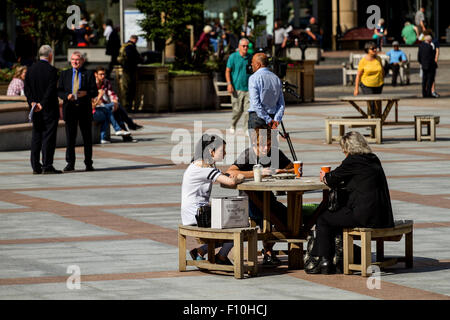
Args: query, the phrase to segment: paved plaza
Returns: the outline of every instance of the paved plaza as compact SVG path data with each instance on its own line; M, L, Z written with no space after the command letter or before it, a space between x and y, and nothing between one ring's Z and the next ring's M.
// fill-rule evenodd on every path
M226 136L228 158L217 166L225 170L246 145L245 135L241 132L234 136L226 133L231 117L231 110L178 113L156 115L138 114L133 115L145 128L133 134L138 143L122 143L120 138L113 136L111 145L94 145L94 172L84 172L83 148L77 148L76 172L57 175L33 175L29 161L29 151L0 152L0 299L177 299L200 300L208 299L291 300L327 299L334 300L412 299L450 300L450 78L448 65L438 70L438 90L443 97L436 99L421 99L418 73L413 73L411 86L393 88L387 84L384 93L413 93L419 97L399 101L399 119L410 122L418 114L440 115L436 142L416 142L412 125L383 127L383 145L370 144L381 160L387 176L395 219L414 219L414 269L406 269L400 264L383 270L379 288L369 289L366 278L355 275L308 275L302 270L288 270L285 256L283 265L275 268L261 266L259 276L237 280L230 274L200 271L190 266L187 272L178 272L177 226L180 222L181 180L186 164L171 161L179 158L189 159L189 151L199 130L218 129ZM340 79L339 68L321 64L316 70L316 102L287 106L284 123L291 136L298 158L304 161L304 176L317 176L321 165L338 166L344 157L337 143L325 144L324 118L331 116L357 116L356 110L336 99L338 95L352 93L354 89L329 82L329 75ZM385 255L400 255L404 253L403 240L397 243L386 243ZM55 155L55 168L62 169L65 165L65 149L58 148ZM237 191L214 185L212 196L236 195ZM320 202L321 193L306 193L305 202ZM287 142L279 140L283 151L290 156ZM277 244L275 248L286 249L286 244ZM81 275L79 287L76 278L77 274ZM367 134L369 129L355 129Z

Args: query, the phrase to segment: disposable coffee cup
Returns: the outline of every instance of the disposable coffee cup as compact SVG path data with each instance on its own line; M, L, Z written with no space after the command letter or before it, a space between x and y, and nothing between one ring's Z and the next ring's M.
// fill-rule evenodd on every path
M324 173L329 173L331 170L331 166L322 166L321 169L321 171L326 172Z
M294 166L294 172L297 178L303 177L302 176L303 170L303 162L301 161L295 161L293 162Z
M253 166L254 181L257 182L261 182L262 180L262 170L263 168L261 164L257 164Z

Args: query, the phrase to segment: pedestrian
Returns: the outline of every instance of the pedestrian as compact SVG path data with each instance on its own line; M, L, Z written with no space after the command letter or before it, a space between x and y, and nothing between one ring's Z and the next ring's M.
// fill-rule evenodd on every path
M226 142L216 135L204 134L195 147L193 158L183 175L181 198L181 216L183 225L198 225L196 215L203 210L211 211L210 200L211 190L214 182L230 187L235 187L244 180L242 175L231 176L227 174L223 174L220 170L216 168L216 162L222 162L226 153ZM215 256L215 260L216 264L227 265L233 265L227 256L233 247L233 243L228 241L223 243L221 249ZM197 248L191 249L190 254L193 260L205 260L204 256L208 253L208 243Z
M319 46L320 48L322 47L323 31L317 23L316 19L315 17L311 17L309 21L309 23L306 29L305 30L308 35L308 40L316 42Z
M407 58L405 54L402 50L399 49L399 41L395 41L391 44L393 45L393 49L387 52L386 54L389 58L389 62L387 65L387 69L391 68L393 73L392 78L392 86L396 86L397 82L397 77L398 77L401 65L407 62Z
M208 57L210 48L210 40L211 36L212 28L210 25L206 25L203 29L203 31L200 36L199 40L196 43L192 50L194 51L195 55L195 64L203 64Z
M137 49L136 44L138 40L138 36L134 35L131 35L129 40L127 43L123 44L119 51L118 61L122 66L123 71L122 76L120 83L121 93L121 103L128 112L135 110L136 106L134 105L135 99L137 79L137 68L138 64L143 62L143 59Z
M66 140L66 160L67 164L63 172L74 171L76 158L75 153L75 146L77 134L77 129L79 125L83 140L84 150L84 160L86 171L94 171L92 156L92 110L91 99L97 97L97 89L94 76L91 72L83 68L84 59L79 51L74 51L71 57L71 64L72 68L62 71L58 83L58 97L63 100L63 117L65 122Z
M284 56L284 49L286 46L288 39L288 35L285 28L282 25L282 24L281 20L276 20L274 24L274 35L275 55L276 57L280 58Z
M372 38L376 40L376 44L378 49L381 53L382 50L382 47L385 41L386 37L388 33L385 23L385 20L382 18L381 17L378 21L377 25L374 29L374 33Z
M419 35L418 30L416 26L411 24L409 21L406 21L404 27L401 32L401 35L406 45L411 45L415 44Z
M440 53L440 44L438 39L433 37L433 33L431 29L427 29L424 34L426 35L430 35L432 37L432 41L431 44L433 48L435 57L436 69L436 71L437 73L439 55ZM440 96L436 91L435 87L436 79L436 73L435 75L431 90L432 90L432 93L431 93L434 98L439 98Z
M132 120L124 108L120 105L119 100L116 94L112 89L111 82L105 78L106 74L105 68L98 66L95 71L94 74L98 91L99 92L95 102L95 107L101 107L109 110L112 117L111 119L108 118L112 125L118 136L122 136L124 142L137 142L132 137L125 124L126 123L131 130L137 130L143 128L143 127ZM99 111L105 114L104 110L97 110ZM94 115L94 121L95 119L95 113ZM100 117L104 117L101 114Z
M358 132L353 131L345 134L340 141L340 145L345 158L337 168L328 173L320 170L320 180L331 188L339 188L339 201L340 207L335 211L326 210L320 214L316 223L316 242L310 254L321 259L312 259L305 267L305 272L309 274L328 274L336 272L332 261L336 252L335 235L342 235L342 229L358 227L373 228L389 228L394 226L394 221L387 180L383 168L379 159L372 151L363 135ZM342 263L342 257L337 257L338 265Z
M239 42L238 51L231 54L227 62L225 74L227 85L227 90L232 96L232 117L230 131L233 135L234 133L238 122L244 112L245 112L244 119L244 123L243 127L245 132L247 129L249 101L248 83L249 75L247 72L247 67L249 60L251 57L248 53L249 40L243 37Z
M431 35L426 35L423 42L419 45L418 54L418 61L421 65L422 73L422 96L425 98L432 97L432 85L434 81L436 70L437 65L435 60L436 56L435 51L432 45L432 39Z
M384 70L381 58L377 56L377 45L371 41L366 43L364 49L367 54L361 59L358 65L358 69L355 81L354 96L357 96L359 93L359 85L361 87L363 94L381 94L383 89L384 83ZM379 101L370 102L371 114L375 114L375 108L381 108L381 105Z
M277 133L266 124L261 123L250 131L250 140L251 146L243 151L232 165L225 171L232 176L242 175L247 179L254 179L253 165L259 164L263 167L262 174L264 177L280 173L294 173L294 168L293 164L277 145L276 140ZM270 220L275 226L276 230L286 230L287 222L287 209L285 205L280 202L272 192L270 192ZM263 228L263 209L259 204L264 202L263 196L260 194L249 198L249 217L258 224L261 229ZM273 250L274 243L267 242L263 241L264 252L263 265L272 265L280 263L280 261Z
M107 19L105 24L103 26L104 30L103 34L107 41L106 46L106 50L105 54L111 56L111 59L107 71L106 76L109 80L114 67L117 63L117 58L119 54L120 46L120 39L119 35L117 31L114 27L111 19Z
M359 93L359 87L360 85L364 94L381 94L383 89L384 81L384 71L382 63L381 58L377 56L377 47L374 42L370 41L365 44L364 50L367 54L361 59L358 65L358 69L357 74L355 81L354 95L357 96Z
M59 106L57 90L57 84L58 80L57 69L51 65L53 58L53 49L48 45L42 45L39 50L39 60L30 67L26 74L24 90L28 104L32 111L30 113L32 125L32 130L31 153L30 159L32 168L34 174L58 174L63 172L59 170L56 170L53 166L54 154L56 146L57 131L59 116ZM42 165L40 161L40 155L42 151Z
M250 100L249 113L248 128L253 129L261 125L268 125L271 129L276 129L284 114L285 104L282 88L281 79L268 69L268 58L266 54L262 53L256 53L252 59L252 69L254 73L249 77L249 102Z
M422 41L424 36L423 34L426 29L425 10L425 9L423 6L416 12L415 17L415 24L418 30L419 38L420 41Z
M13 78L8 86L7 92L7 96L22 96L25 94L24 91L24 82L26 75L27 71L27 67L25 66L17 66L14 73Z

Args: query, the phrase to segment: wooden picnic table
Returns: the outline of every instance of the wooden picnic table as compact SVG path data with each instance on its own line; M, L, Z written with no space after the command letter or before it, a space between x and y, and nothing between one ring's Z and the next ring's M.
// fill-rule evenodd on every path
M390 125L388 124L398 125L413 124L413 121L404 121L402 122L398 120L398 101L402 99L410 98L414 97L413 95L403 94L378 94L368 95L360 94L362 95L355 96L351 95L347 96L340 96L339 100L348 102L365 118L381 118L382 125ZM395 122L387 122L386 120L393 106L395 106ZM366 103L367 109L366 113L361 106L357 103ZM383 102L387 102L386 103L383 109Z
M245 192L255 205L261 208L263 213L263 227L257 239L279 240L287 242L289 246L288 252L289 262L289 268L294 269L301 269L303 266L303 243L298 244L300 239L306 240L305 232L302 228L302 214L303 192L310 191L323 190L323 198L327 197L329 188L317 177L304 177L296 179L283 179L265 178L260 182L248 181L238 185L237 189ZM287 193L287 230L282 230L272 231L270 216L270 205L271 191L283 191ZM262 206L260 205L261 193L263 201Z

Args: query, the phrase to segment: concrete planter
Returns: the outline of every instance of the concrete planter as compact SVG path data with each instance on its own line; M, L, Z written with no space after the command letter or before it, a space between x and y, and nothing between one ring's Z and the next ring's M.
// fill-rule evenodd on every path
M301 96L301 102L313 102L315 97L314 92L314 67L315 61L305 60L305 61L297 61L293 67L288 66L284 80L287 80L288 82L297 86L296 93ZM284 96L286 102L292 102L297 103L299 102L296 98L286 92Z
M162 112L169 112L169 80L168 67L150 66L138 66L137 75L137 82L135 100L135 104L138 110L155 113ZM122 78L122 66L115 66L115 72L116 74L118 93L123 96L124 94L120 89L120 82Z
M0 95L6 95L7 93L7 91L9 84L8 82L0 82Z
M170 76L169 84L170 90L170 101L171 111L190 110L203 110L214 106L215 101L214 100L215 97L211 77L207 74L200 74L198 75L174 75Z

